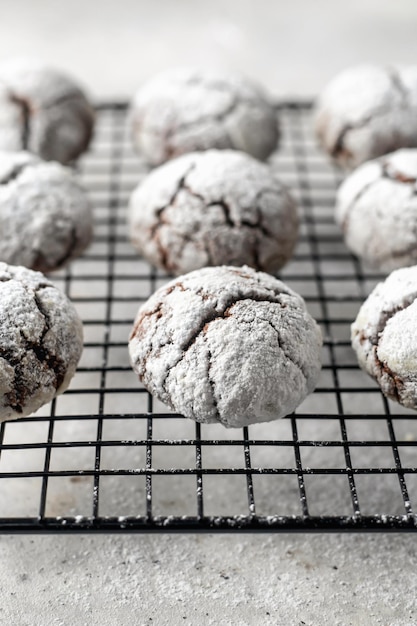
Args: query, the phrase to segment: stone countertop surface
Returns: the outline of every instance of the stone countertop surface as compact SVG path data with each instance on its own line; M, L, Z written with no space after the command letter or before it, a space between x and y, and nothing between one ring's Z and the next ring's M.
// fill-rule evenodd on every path
M243 535L238 537L190 535L131 536L1 537L0 544L2 601L0 608L0 624L22 626L119 626L167 626L183 624L246 626L261 625L282 626L401 626L417 624L416 544L414 535L285 535L270 536Z
M302 626L401 626L417 624L416 544L414 535L384 534L364 535L241 535L31 536L0 536L0 625L27 626L129 626L195 624ZM363 61L412 63L417 59L417 5L414 0L385 1L354 0L342 6L326 0L285 2L237 0L136 2L129 0L92 2L40 0L36 3L25 0L15 4L3 2L0 30L0 58L34 55L70 71L87 85L96 99L128 98L137 86L150 75L169 66L191 64L236 69L256 78L278 96L308 96L318 92L335 73L351 64Z

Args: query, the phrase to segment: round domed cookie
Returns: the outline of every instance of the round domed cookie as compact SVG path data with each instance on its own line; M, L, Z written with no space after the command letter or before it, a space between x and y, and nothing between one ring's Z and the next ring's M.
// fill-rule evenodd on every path
M365 163L347 177L338 190L336 204L336 220L343 230L347 246L370 266L387 271L400 267L417 263L417 149L403 149L373 161Z
M327 86L318 100L316 109L315 128L321 146L340 166L353 168L364 162L404 147L417 147L417 66L383 67L369 64L352 67L337 75Z
M172 158L185 153L213 148L242 150L261 160L266 159L276 148L279 137L279 130L276 111L259 86L237 74L183 68L164 72L151 79L140 88L134 98L131 109L132 136L134 145L150 164L159 165Z
M409 408L417 409L417 266L394 270L383 282L378 284L363 304L351 329L352 346L356 353L360 367L376 380L386 396Z
M0 262L0 422L30 415L67 388L73 375L82 352L83 341L82 324L74 307L67 297L41 273L17 266L11 266Z
M0 261L15 265L23 265L29 268L47 273L62 267L82 253L91 241L92 233L92 213L86 193L77 182L71 169L54 162L43 162L37 157L26 152L0 152Z
M273 420L291 413L314 388L317 382L321 365L321 333L316 323L307 311L303 299L279 280L265 273L257 272L248 267L239 268L222 266L197 270L172 281L160 289L140 308L130 336L129 349L132 367L148 390L175 411L199 422L219 422L228 427L241 427L249 424Z
M173 274L179 274L210 265L239 265L247 264L257 269L272 272L282 267L291 257L297 238L299 221L296 206L287 190L277 179L269 166L244 153L235 151L212 150L204 152L187 154L153 170L136 189L131 196L129 219L131 241L140 253L153 264Z
M0 65L0 150L8 150L12 151L27 150L38 155L45 160L54 160L65 164L74 160L88 147L92 135L95 113L84 93L74 80L62 72L31 60L14 60Z

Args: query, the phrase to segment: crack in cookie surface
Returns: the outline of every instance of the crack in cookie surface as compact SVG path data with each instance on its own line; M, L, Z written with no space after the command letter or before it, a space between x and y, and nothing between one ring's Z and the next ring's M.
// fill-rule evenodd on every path
M199 167L195 161L187 170L178 182L172 196L167 204L155 210L155 222L149 229L149 237L155 244L158 253L161 266L171 272L177 270L177 263L170 253L169 247L164 245L161 241L160 229L164 226L168 226L173 236L177 238L183 250L186 243L191 243L197 248L205 251L207 256L207 265L217 265L215 255L205 238L210 235L209 224L205 224L205 213L201 211L202 224L196 223L192 230L187 230L180 225L176 225L167 217L167 211L176 205L180 192L185 192L200 201L203 209L218 208L222 211L224 225L234 230L244 228L254 232L256 236L253 241L248 240L247 244L251 251L252 258L250 264L259 270L264 270L263 265L260 261L260 254L263 243L262 237L279 241L279 237L273 234L264 222L262 210L258 205L260 198L267 193L275 196L278 200L282 194L282 189L268 189L259 191L252 204L251 211L254 215L243 218L239 214L234 218L231 204L227 200L224 194L211 201L189 185L188 178L192 171Z
M208 358L207 365L207 380L210 386L212 394L212 398L213 406L215 413L215 417L219 422L221 418L216 394L216 385L214 380L211 375L212 361L212 354L210 349L207 345L207 360Z
M10 91L9 97L11 102L15 104L20 108L21 114L21 150L27 150L29 146L31 135L31 125L32 105L29 99L16 94Z
M53 328L48 309L42 302L40 295L45 288L55 288L51 285L39 283L35 289L28 285L22 284L31 302L37 309L43 320L43 327L37 339L29 339L25 333L25 327L21 327L18 332L20 340L14 347L7 348L0 346L0 357L8 363L13 369L13 389L4 395L9 407L18 414L22 414L31 398L45 383L39 379L28 376L28 365L24 360L30 354L35 356L39 365L43 368L45 373L50 379L50 384L54 386L55 390L59 389L65 377L66 371L65 363L60 357L49 350L44 344L47 333Z
M392 163L388 160L382 158L381 163L382 172L381 170L382 176L390 180L407 184L415 184L417 181L417 175L411 176L400 171L392 168Z
M266 110L268 103L262 101L261 97L254 92L253 97L245 97L233 84L226 81L211 79L201 76L194 76L185 82L184 88L187 86L198 85L205 91L210 93L208 97L213 98L213 91L219 91L230 95L231 99L230 104L226 105L223 110L216 113L209 113L193 120L177 123L170 128L165 130L165 139L169 140L174 135L191 129L207 122L218 122L222 123L234 114L238 107L245 106L249 108L262 109ZM233 142L229 136L229 147L233 147Z
M18 163L14 165L8 174L0 179L0 185L6 185L15 180L19 178L19 177L27 167L33 165L33 162L26 162L24 163Z
M178 123L166 131L166 139L168 140L177 133L181 132L185 130L189 130L196 126L197 127L207 122L222 122L234 112L236 108L240 103L238 97L234 95L231 102L224 110L217 113L211 113L191 121Z
M178 346L182 353L170 367L161 383L162 390L166 393L166 381L169 375L184 358L189 350L195 343L202 333L206 333L210 324L220 319L224 319L232 315L231 308L239 302L246 301L256 302L260 303L264 302L281 305L280 300L276 297L272 297L268 298L267 294L258 295L253 293L252 294L239 297L232 297L225 302L221 310L216 309L217 301L213 303L212 311L208 314L204 316L185 344ZM139 330L140 324L135 324L135 336ZM146 376L146 366L142 376L143 381ZM165 345L175 343L171 338ZM169 308L164 312L167 316L169 313ZM151 356L151 350L145 361Z

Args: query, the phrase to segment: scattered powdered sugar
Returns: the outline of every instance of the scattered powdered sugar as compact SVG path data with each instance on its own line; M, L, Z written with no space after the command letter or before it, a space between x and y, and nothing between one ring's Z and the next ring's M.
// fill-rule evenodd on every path
M0 615L3 622L25 626L50 626L73 623L83 625L98 622L104 626L113 626L118 623L128 626L166 626L174 624L199 624L203 626L264 624L274 626L294 625L353 626L403 626L417 621L416 603L417 583L413 574L417 555L412 535L350 535L335 535L215 536L188 535L122 536L0 537L0 548L6 574L2 580L2 606Z

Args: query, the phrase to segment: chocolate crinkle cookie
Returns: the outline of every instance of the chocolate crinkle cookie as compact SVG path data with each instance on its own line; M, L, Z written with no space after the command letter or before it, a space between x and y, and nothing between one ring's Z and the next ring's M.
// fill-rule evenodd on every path
M27 150L38 155L45 160L54 160L65 164L74 160L88 147L92 134L95 115L92 107L80 87L69 77L60 71L48 67L38 62L27 60L17 60L3 64L0 68L0 150Z
M404 147L417 147L417 66L389 67L381 67L374 65L360 65L346 70L334 78L324 90L318 101L315 124L318 138L322 146L339 165L346 167L353 168L364 162Z
M157 165L185 153L213 148L242 150L259 159L266 159L276 148L279 137L279 129L276 111L259 86L236 74L220 73L190 69L179 69L165 72L151 79L140 88L133 101L131 109L132 136L134 145L150 164Z
M129 348L132 367L148 390L175 411L199 422L219 422L228 427L239 427L254 423L273 420L291 413L314 388L317 382L321 365L321 333L316 323L307 311L303 299L280 281L265 273L257 272L248 267L239 268L223 266L198 270L174 280L158 290L139 310L130 338Z
M10 266L0 262L0 422L30 415L67 388L73 375L82 352L83 339L82 324L73 305L63 293L40 273L22 267Z
M173 274L179 274L210 265L239 265L247 264L257 269L272 272L282 267L291 257L297 238L299 221L296 206L287 190L276 178L269 166L244 153L235 151L210 150L205 152L188 154L163 165L151 172L132 194L130 205L130 233L133 245L153 264Z
M409 408L417 409L417 266L394 270L384 282L378 284L363 304L351 329L352 346L356 352L360 366L377 381L384 395Z
M76 181L72 170L57 163L41 161L38 157L26 152L11 153L7 152L0 152L0 260L14 265L23 265L29 268L47 273L62 267L82 253L91 241L92 233L92 212L85 192Z
M373 161L363 164L348 177L338 190L336 205L336 220L343 230L347 246L368 265L380 269L390 271L396 268L417 263L417 149L403 149Z

